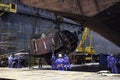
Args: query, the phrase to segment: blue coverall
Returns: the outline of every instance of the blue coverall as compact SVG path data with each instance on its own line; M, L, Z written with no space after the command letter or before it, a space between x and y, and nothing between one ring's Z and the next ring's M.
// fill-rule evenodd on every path
M107 66L109 70L111 67L110 63L111 57L109 54L107 57Z
M55 62L57 66L57 70L59 70L64 71L65 69L64 68L65 62L64 58L60 57L61 58L58 58Z
M113 57L111 57L111 67L112 71L111 69L112 73L116 73L114 74L118 73L118 70L116 64L117 60Z
M12 68L13 56L11 54L8 58L8 67L11 68Z
M69 56L68 57L65 53L64 58L65 62L65 66L64 66L66 70L70 70L71 68L71 66Z
M55 70L56 68L55 60L56 60L55 54L53 53L51 58L51 62L52 70Z
M18 56L17 60L18 58L18 61L17 68L21 68L21 56Z

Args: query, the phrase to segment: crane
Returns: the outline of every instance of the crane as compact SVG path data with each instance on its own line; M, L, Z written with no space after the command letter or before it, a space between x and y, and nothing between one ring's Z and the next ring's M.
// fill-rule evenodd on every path
M92 34L90 34L90 42L89 47L88 45L85 49L85 53L90 54L95 54L96 52L97 51L93 48L92 43Z
M95 49L93 49L92 42L92 34L90 34L90 43L88 47L84 48L83 45L84 45L86 40L88 36L88 34L90 30L88 27L86 27L82 36L82 38L77 48L76 47L76 52L81 53L94 54L96 53Z
M93 55L97 52L96 51L93 47L92 44L92 34L90 32L90 40L89 47L88 45L85 49L83 46L84 45L86 40L88 36L88 34L90 31L91 30L87 27L86 27L82 36L82 38L78 46L75 51L78 53L86 53L82 55L88 54L87 55L85 58L86 61L91 61L93 59L92 56Z

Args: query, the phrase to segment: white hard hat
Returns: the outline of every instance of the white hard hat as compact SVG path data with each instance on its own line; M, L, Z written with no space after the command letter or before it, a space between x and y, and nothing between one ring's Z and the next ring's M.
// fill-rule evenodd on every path
M113 54L110 54L110 56L113 56Z
M58 54L58 57L62 57L62 54Z

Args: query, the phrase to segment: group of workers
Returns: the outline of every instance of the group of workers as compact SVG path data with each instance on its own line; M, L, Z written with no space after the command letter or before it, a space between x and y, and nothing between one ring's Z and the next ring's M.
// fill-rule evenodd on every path
M21 56L16 57L18 58L14 57L14 53L12 56L11 54L8 58L8 67L11 68L15 68L14 64L16 64L13 62L18 61L16 62L17 66L15 67L20 68L21 68Z
M68 55L66 54L65 53L63 58L62 54L58 54L58 58L57 59L54 53L53 53L51 58L51 62L52 70L59 70L63 71L66 70L70 70L71 68L70 60Z
M66 54L65 53L63 57L62 54L58 54L58 55L57 59L54 53L53 53L51 57L51 62L52 70L61 70L62 71L66 70L70 70L71 68L70 60L68 55ZM116 65L117 61L117 59L111 54L112 55L108 55L107 58L107 65L108 69L110 69L112 73L118 73L118 70ZM14 68L14 61L18 60L17 61L17 68L21 68L21 56L15 57L13 56L15 55L10 55L8 58L8 64L9 68ZM42 68L42 64L41 57L39 59L39 68Z
M110 69L112 73L113 73L117 74L118 72L117 65L116 67L117 59L111 54L110 53L107 57L107 65L108 69Z
M70 60L68 56L67 57L67 53L66 55L65 53L63 58L62 54L59 54L57 59L54 53L53 53L51 58L51 62L52 70L63 70L61 71L66 70L70 70L71 68ZM8 67L11 68L21 68L22 67L21 64L21 56L14 57L14 55L10 55L8 58ZM41 57L40 55L39 62L39 68L42 68L42 62ZM16 66L14 66L15 64L16 61Z

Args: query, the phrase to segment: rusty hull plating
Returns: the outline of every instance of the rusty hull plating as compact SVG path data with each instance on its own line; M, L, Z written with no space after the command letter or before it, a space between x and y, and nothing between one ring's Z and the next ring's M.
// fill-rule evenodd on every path
M120 13L120 0L20 0L21 2L22 3L31 6L43 9L45 9L60 15L64 17L66 17L75 21L88 27L92 30L93 30L101 35L115 44L120 47L120 37L119 39L120 31Z
M48 34L47 36L43 38L39 37L35 38L37 37L32 37L30 40L31 49L31 53L33 56L37 56L46 54L54 52L56 53L62 51L63 51L69 54L70 52L74 51L75 47L76 49L78 38L77 40L77 36L76 36L72 33L66 30L65 30L61 32L60 31L58 32Z
M120 1L120 0L20 0L21 2L27 5L35 7L49 10L54 11L64 12L69 13L77 14L87 16L93 16L106 9L111 6Z

